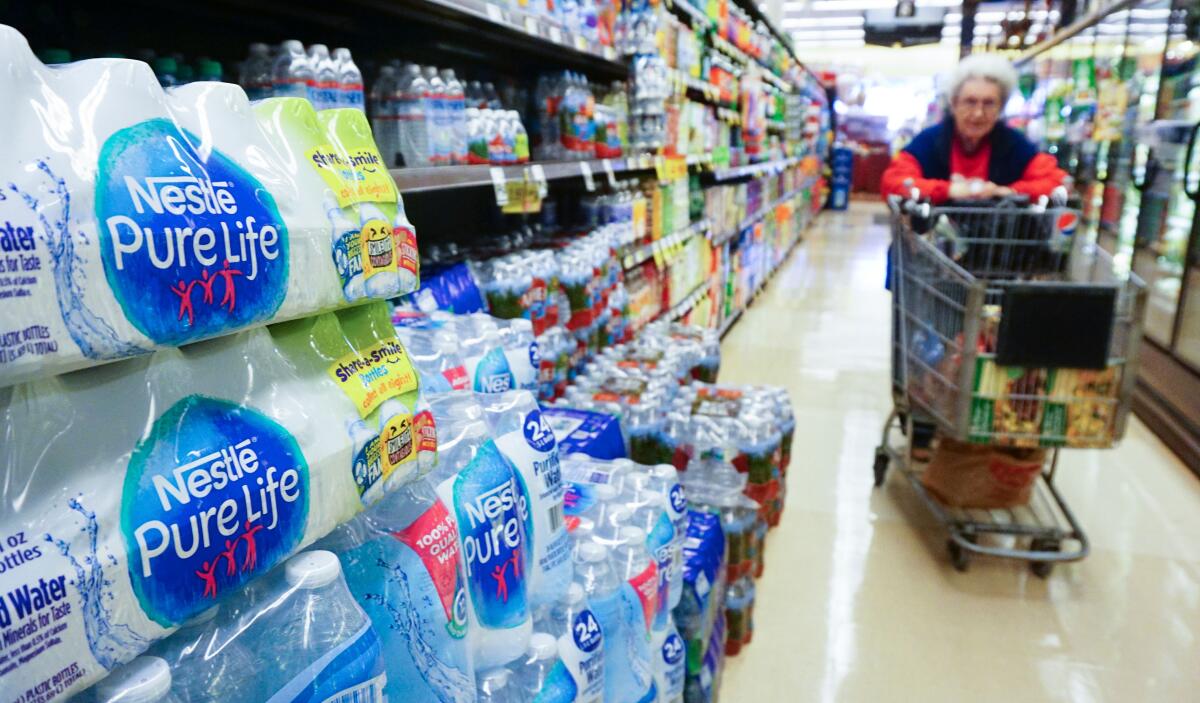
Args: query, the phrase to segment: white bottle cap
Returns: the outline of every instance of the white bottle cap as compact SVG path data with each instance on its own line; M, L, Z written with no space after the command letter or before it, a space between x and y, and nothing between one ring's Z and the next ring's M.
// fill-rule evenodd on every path
M642 528L634 526L625 526L620 529L619 535L622 541L628 545L644 545L646 541L646 532Z
M550 634L542 632L532 634L528 651L529 655L538 660L547 660L553 658L557 653L557 642L554 636Z
M305 589L314 589L324 587L337 579L341 572L341 567L337 557L332 552L321 550L311 550L300 554L288 560L285 566L285 578L288 584L294 587Z
M515 331L532 333L533 326L531 321L523 318L516 318L509 321L511 326Z
M579 556L582 561L588 563L597 563L605 561L608 557L608 551L605 546L595 542L584 542L579 545Z
M562 601L568 604L573 605L577 604L583 601L586 595L582 585L577 582L572 582L568 587L562 599Z
M678 481L678 470L671 464L659 464L654 466L653 471L653 475L658 478L670 481Z
M615 499L620 494L616 487L611 484L595 484L594 489L597 499L603 501L610 501Z
M159 657L143 656L134 659L111 673L95 687L98 703L118 702L123 703L154 703L167 695L171 687L171 674L167 662Z

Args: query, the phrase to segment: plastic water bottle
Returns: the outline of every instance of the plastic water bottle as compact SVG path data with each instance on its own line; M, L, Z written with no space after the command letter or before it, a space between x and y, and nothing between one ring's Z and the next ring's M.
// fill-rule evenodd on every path
M165 661L171 668L171 690L181 703L203 703L241 698L258 699L260 691L255 690L260 663L238 638L234 629L219 627L217 617L221 607L214 606L184 624L174 633L151 649L151 653Z
M450 163L451 151L449 114L448 114L445 83L439 75L436 67L426 66L422 72L428 87L425 89L423 101L430 148L430 164L435 165L445 165Z
M344 296L347 302L358 300L365 297L366 293L361 251L360 229L359 224L350 220L343 209L330 197L326 204L326 210L331 229L332 256L342 284Z
M519 113L515 110L508 110L506 114L514 136L514 161L519 164L523 164L528 162L530 158L529 138L524 126L520 120Z
M242 66L239 82L245 88L249 100L258 100L273 96L273 83L272 66L269 47L264 43L252 43L249 48L249 54Z
M167 662L156 656L140 656L114 670L94 687L95 699L96 703L183 703L171 692L172 682L171 673Z
M440 77L445 85L445 92L450 150L450 162L456 164L463 164L467 163L466 142L467 135L465 93L463 86L457 78L453 69L446 68L440 72Z
M475 699L475 667L468 637L467 596L457 532L449 509L438 498L428 480L423 478L390 491L374 507L334 531L321 545L339 551L350 590L364 608L381 637L387 672L386 694L389 700L412 700L472 703Z
M272 698L291 700L325 700L341 696L380 697L386 679L380 641L365 612L358 606L343 580L340 562L332 552L313 549L293 557L284 564L284 580L289 590L284 598L274 601L270 609L260 614L250 636L254 641L253 649L270 665L261 667L261 675Z
M505 665L525 652L532 629L528 600L528 575L532 564L529 534L531 527L530 499L516 469L490 439L481 408L471 392L457 392L429 398L438 434L438 465L429 475L440 499L453 514L466 575L468 615L477 667L484 669Z
M658 691L658 700L662 703L683 703L686 669L686 646L676 627L673 616L666 619L666 626L655 630L652 634L651 651L653 662L655 685Z
M430 129L430 119L426 112L429 107L428 84L419 65L412 63L405 65L397 83L397 113L399 117L399 149L403 162L395 165L409 167L430 165L431 154Z
M646 549L646 532L638 527L626 526L620 529L622 542L613 549L613 560L619 577L625 579L622 588L622 639L618 640L617 648L628 656L628 680L614 700L618 703L637 703L655 689L650 654L650 629L657 606L658 578L656 564Z
M275 62L273 73L274 88L273 92L275 97L310 97L308 90L309 83L313 81L313 69L309 62L304 50L303 44L297 40L286 40L281 45L279 54Z
M602 703L604 694L604 633L595 614L589 606L583 586L577 582L571 584L563 598L546 610L536 624L539 629L557 636L558 654L574 681L579 703Z
M387 298L400 293L400 281L397 269L397 252L389 218L374 203L359 203L358 208L360 223L361 243L365 257L364 272L366 294L374 298Z
M308 50L308 58L312 71L312 76L308 84L308 96L317 111L338 107L338 73L336 64L330 55L327 46L323 44L312 44Z
M496 87L492 82L485 82L482 87L484 96L487 102L486 108L497 110L504 109Z
M576 579L582 585L591 608L603 632L604 646L604 702L642 701L652 685L652 676L648 666L649 651L644 622L638 624L635 610L627 605L626 591L630 589L614 568L610 550L596 541L579 544L576 566Z
M575 683L566 666L558 654L558 642L553 635L543 632L536 632L531 637L526 659L518 665L515 677L523 700L541 703L573 703L579 699Z
M396 71L393 66L382 66L379 75L369 92L369 107L372 129L377 147L387 166L391 167L398 165L399 141L399 105L397 100L398 90Z
M478 684L478 703L526 703L512 681L512 675L509 669L502 667L496 667L483 672L479 675Z
M342 107L356 108L360 110L364 110L364 89L362 73L355 63L348 48L336 48L333 57L337 70L338 94L337 104Z
M681 544L676 538L674 525L664 507L664 499L657 493L639 492L635 497L635 502L643 503L633 511L630 518L630 524L642 530L647 536L646 547L651 557L655 560L657 572L657 606L653 614L653 627L658 628L664 627L670 616L669 604L671 595L670 589L671 575L676 568L676 562L682 559L681 552Z

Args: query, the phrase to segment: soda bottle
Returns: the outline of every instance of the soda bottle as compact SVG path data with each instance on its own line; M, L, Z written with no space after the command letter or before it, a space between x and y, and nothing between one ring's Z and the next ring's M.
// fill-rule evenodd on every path
M337 70L338 93L337 106L354 108L364 110L364 90L362 73L355 63L348 48L336 48L333 57Z
M312 44L308 50L308 61L312 71L308 84L308 96L315 109L320 110L333 108L338 106L338 78L337 67L328 50L327 46L323 44Z
M252 43L249 48L249 56L243 64L239 80L240 84L245 88L249 100L255 100L267 98L273 96L273 83L271 59L268 45L264 43Z
M313 550L291 557L282 568L287 591L269 603L265 611L257 613L249 635L264 663L260 673L266 689L272 696L318 700L342 697L380 697L386 679L380 641L366 614L358 605L346 585L338 558L329 551Z
M286 40L281 45L279 54L275 61L273 74L274 88L273 92L275 97L309 97L308 85L313 79L313 70L305 54L303 44L297 40Z
M441 71L440 76L445 86L448 137L450 157L450 162L456 164L467 164L467 129L465 109L466 105L464 89L461 83L457 78L453 69L446 68Z
M399 165L399 130L400 118L397 98L398 90L395 67L385 65L381 67L379 75L371 88L369 98L369 107L372 129L377 147L387 166L391 167Z
M167 662L156 656L140 656L114 670L94 687L95 699L96 703L183 703L171 692L172 682L171 673Z
M545 611L535 625L544 631L557 636L557 652L574 682L578 703L602 703L604 692L604 633L596 616L589 606L583 586L574 581L560 600Z

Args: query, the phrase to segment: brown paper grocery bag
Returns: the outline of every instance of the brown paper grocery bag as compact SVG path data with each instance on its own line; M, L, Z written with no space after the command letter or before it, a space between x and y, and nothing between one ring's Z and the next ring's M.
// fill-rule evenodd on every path
M939 443L929 464L922 477L923 484L935 497L948 506L966 508L997 509L1016 507L1028 503L1037 477L1044 463L1045 453L1044 449L1020 449L974 444L943 438Z

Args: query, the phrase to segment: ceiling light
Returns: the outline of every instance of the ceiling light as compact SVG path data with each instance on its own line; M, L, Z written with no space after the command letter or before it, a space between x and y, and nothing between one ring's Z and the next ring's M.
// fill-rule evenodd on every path
M876 9L895 9L897 0L812 0L811 9L815 11L854 11ZM962 0L920 0L919 7L956 7L962 5Z
M865 36L864 29L841 29L839 30L813 30L802 32L792 32L791 37L798 39L818 38L841 39L846 39L861 38Z
M788 17L783 19L782 24L784 28L821 27L862 27L865 19L860 15L839 17Z

